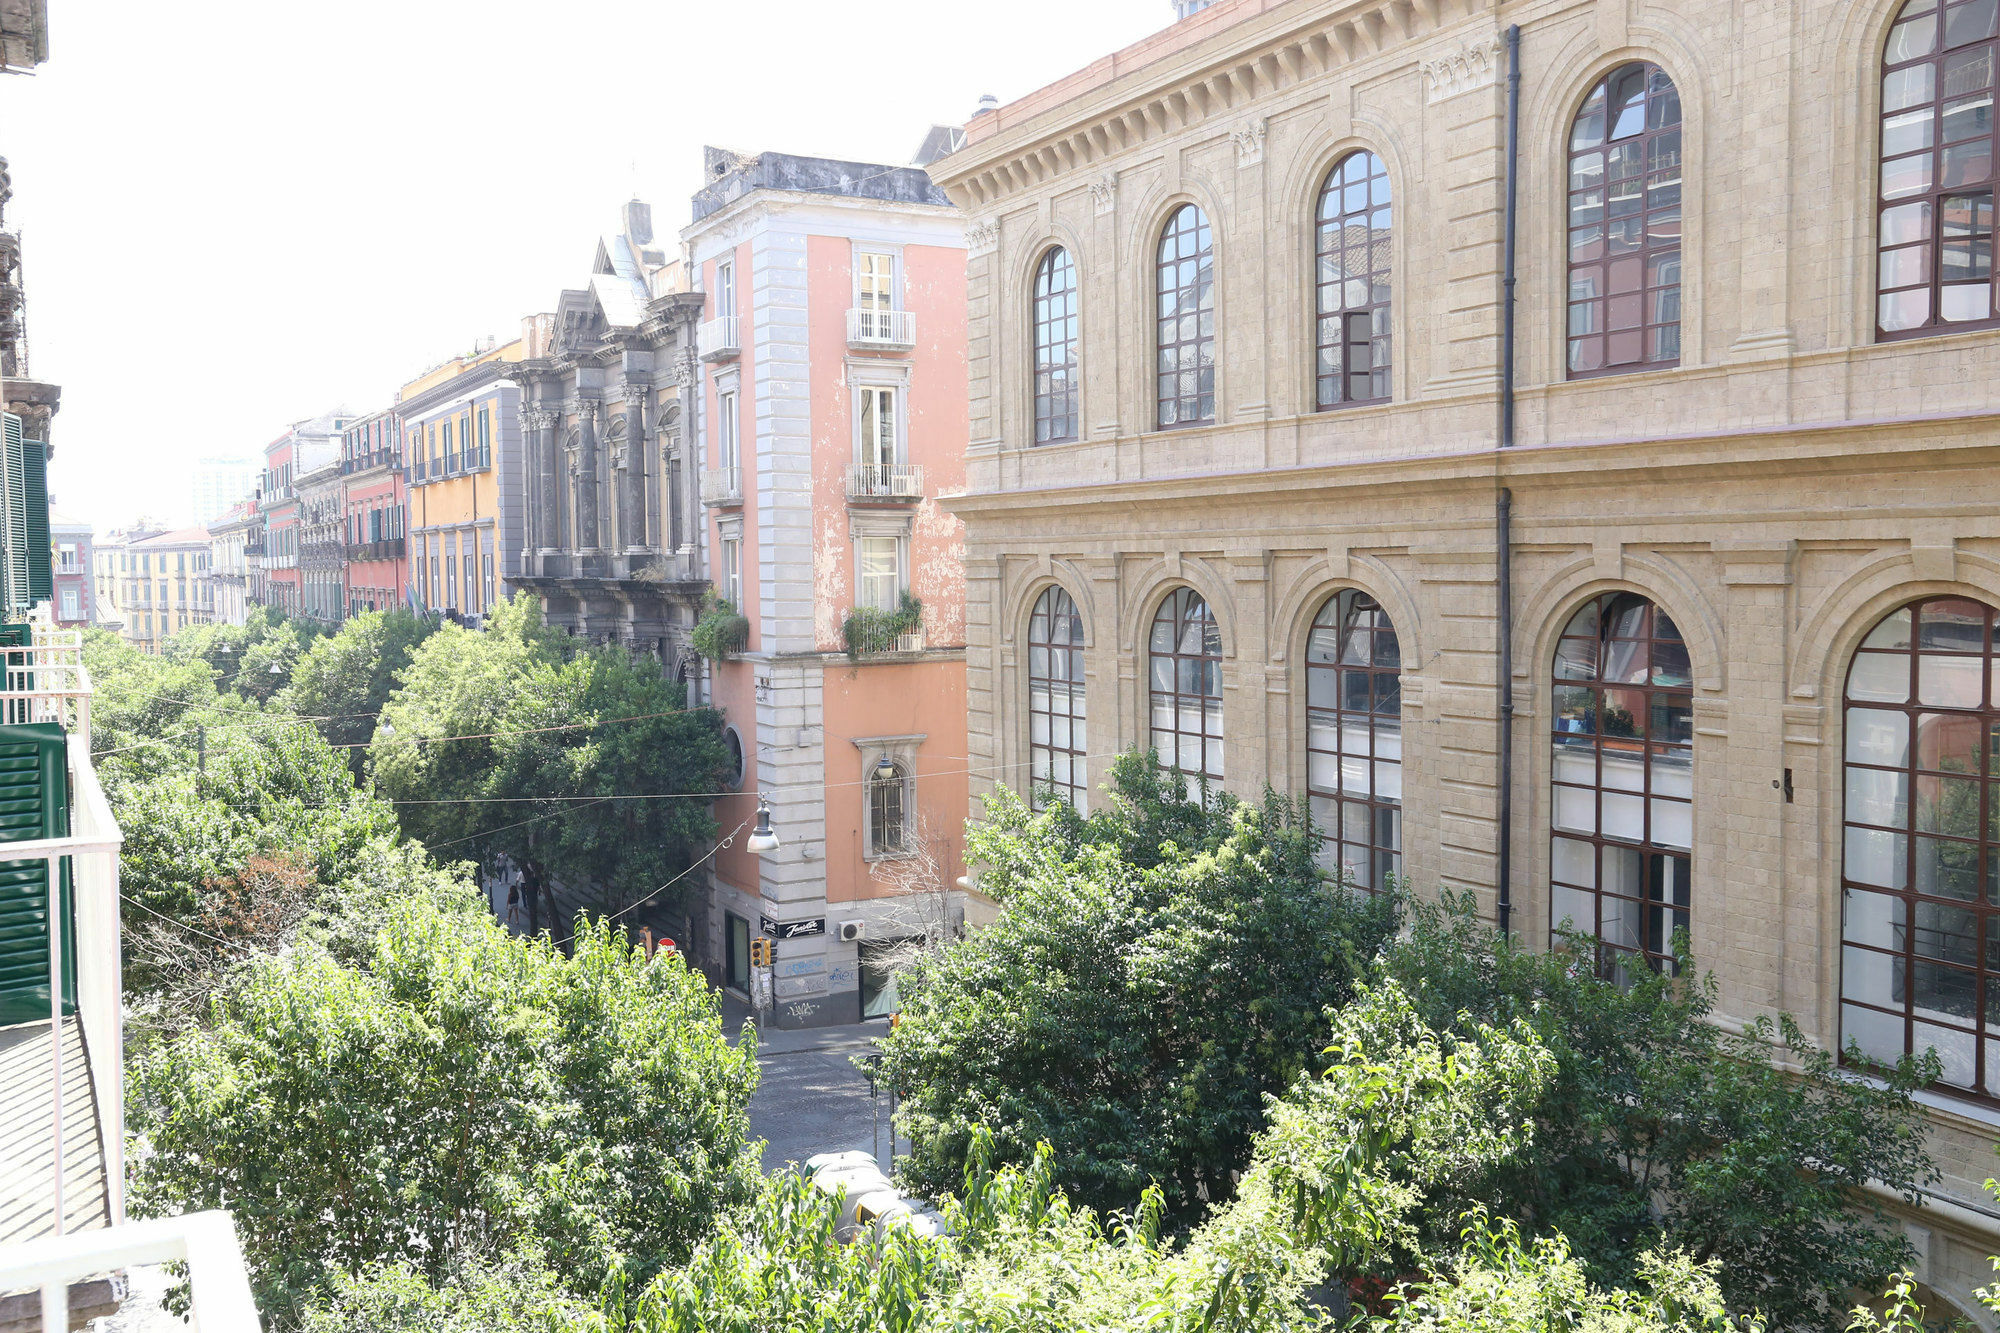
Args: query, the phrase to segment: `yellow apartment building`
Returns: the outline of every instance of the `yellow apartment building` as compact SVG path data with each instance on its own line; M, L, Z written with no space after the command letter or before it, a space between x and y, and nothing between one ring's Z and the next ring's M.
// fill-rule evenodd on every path
M477 623L506 592L502 580L518 570L521 545L521 467L519 449L519 393L512 368L522 359L523 342L516 341L450 360L403 386L397 402L404 429L408 474L410 559L408 597L412 606Z
M117 606L123 622L119 632L126 641L143 652L158 654L166 637L190 625L208 623L214 619L213 587L206 577L211 553L211 536L206 528L192 527L129 540L117 555L119 562Z

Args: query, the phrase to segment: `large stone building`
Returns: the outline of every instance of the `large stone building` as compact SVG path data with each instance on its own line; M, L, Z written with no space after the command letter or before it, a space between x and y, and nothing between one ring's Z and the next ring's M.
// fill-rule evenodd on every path
M962 486L966 432L965 221L919 168L707 150L707 183L683 234L708 304L699 338L699 411L710 580L745 619L741 640L712 671L712 701L727 713L731 746L742 758L737 794L716 803L724 831L749 820L764 799L784 842L777 854L750 856L740 838L717 853L706 952L733 988L749 987L749 941L759 934L776 940L773 1021L782 1028L849 1022L894 1011L893 964L912 942L954 931L966 908L959 890L966 809L964 619L960 526L937 500Z
M703 298L688 291L677 249L655 235L649 205L634 199L625 206L619 230L600 239L586 286L562 293L557 310L526 321L527 356L518 371L523 387L527 532L511 581L541 596L546 621L593 640L613 641L654 654L686 680L692 673L687 646L705 584L698 537L695 465L684 435L682 393L692 381L693 331Z
M1518 101L1510 99L1509 38L1490 7L1457 0L1224 0L1017 103L981 114L932 176L970 215L972 440L966 494L949 504L966 522L971 760L979 788L1041 780L1087 801L1121 748L1148 745L1247 798L1266 784L1312 796L1328 857L1362 882L1474 891L1490 916L1540 946L1566 921L1601 937L1606 971L1659 963L1677 928L1716 979L1724 1022L1788 1010L1817 1041L1887 1059L1935 1047L1945 1075L1926 1100L1945 1177L1927 1206L1906 1212L1928 1290L1975 1320L2000 1233L1987 1191L2000 1107L2000 897L2000 827L1977 748L2000 717L2000 335L1992 279L1994 19L1974 0L1524 2L1507 10L1519 26Z
M246 623L248 606L253 599L253 571L261 555L262 528L256 500L252 498L240 502L208 525L211 536L211 551L206 580L213 609L214 623L241 627Z
M345 618L347 547L346 482L342 458L335 455L296 475L294 485L298 500L298 549L299 599L298 614L322 626L335 627Z

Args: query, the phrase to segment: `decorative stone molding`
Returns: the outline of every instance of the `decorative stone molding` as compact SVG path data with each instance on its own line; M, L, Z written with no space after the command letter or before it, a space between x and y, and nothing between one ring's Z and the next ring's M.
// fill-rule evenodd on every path
M1256 117L1234 132L1232 137L1236 148L1239 168L1245 168L1261 164L1264 156L1264 144L1268 129L1268 121L1263 117Z
M1092 198L1097 216L1102 216L1112 213L1116 204L1117 172L1107 172L1099 179L1089 183L1088 189Z
M1464 93L1492 85L1498 81L1504 55L1503 44L1498 36L1463 42L1434 58L1420 62L1419 69L1425 81L1429 104L1438 104Z
M621 397L628 404L640 404L644 402L650 386L640 382L626 381L621 387Z
M997 248L999 235L999 227L993 219L981 219L967 226L965 235L971 254L979 254L991 251Z
M684 388L693 386L697 380L699 362L696 350L689 348L682 351L676 360L673 371L673 380L676 385Z
M524 428L539 430L549 428L556 424L558 417L555 411L545 408L523 406L520 414Z

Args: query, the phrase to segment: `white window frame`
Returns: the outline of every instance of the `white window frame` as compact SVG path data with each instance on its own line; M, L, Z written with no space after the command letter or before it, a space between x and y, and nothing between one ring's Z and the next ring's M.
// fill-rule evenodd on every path
M855 460L861 466L886 470L902 465L906 452L903 446L903 391L901 385L864 383L856 386ZM867 428L871 402L875 404L877 428L872 439ZM886 450L881 448L881 426L886 422L888 438ZM886 419L882 407L886 402Z
M716 294L715 317L733 317L738 315L733 258L721 258L716 261Z
M733 472L741 485L740 440L740 402L738 385L733 381L726 385L718 385L716 435L718 468Z
M902 309L902 257L900 248L876 244L856 243L853 254L853 305L858 309L895 311ZM871 276L883 277L887 288L879 293L883 303L877 303L867 298L878 295L868 282ZM869 274L870 260L887 260L886 273Z

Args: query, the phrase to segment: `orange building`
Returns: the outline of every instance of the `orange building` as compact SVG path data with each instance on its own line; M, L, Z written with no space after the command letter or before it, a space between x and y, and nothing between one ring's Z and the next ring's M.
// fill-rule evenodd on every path
M964 221L920 170L767 154L747 158L713 149L685 239L706 298L697 385L709 578L749 622L741 648L713 666L710 685L740 759L737 794L717 803L725 834L767 802L782 843L777 853L752 858L741 835L717 857L707 944L731 989L750 991L749 941L760 935L775 940L772 1017L780 1028L849 1022L894 1011L894 965L913 942L955 932L964 923L963 834L968 802L961 525L935 499L962 486L968 420Z

